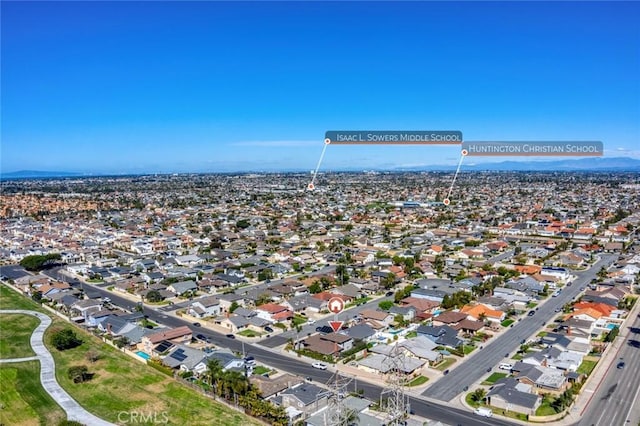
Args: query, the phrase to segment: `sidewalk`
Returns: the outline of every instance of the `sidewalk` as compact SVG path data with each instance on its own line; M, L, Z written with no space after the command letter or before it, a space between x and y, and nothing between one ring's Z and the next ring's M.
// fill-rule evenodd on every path
M40 323L33 332L31 336L30 343L37 356L29 358L37 358L40 362L40 380L43 387L48 394L57 402L67 415L68 420L74 420L87 425L96 426L110 426L112 423L107 422L89 412L82 407L58 384L55 374L55 365L53 357L44 344L43 341L44 332L48 328L52 321L49 317L39 312L26 310L0 310L0 313L13 314L22 314L34 316L40 320ZM16 360L7 360L7 361L19 362L28 360L28 357Z

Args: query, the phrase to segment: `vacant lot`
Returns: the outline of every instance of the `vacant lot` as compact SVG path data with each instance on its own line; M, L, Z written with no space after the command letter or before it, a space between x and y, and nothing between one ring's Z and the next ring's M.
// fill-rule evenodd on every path
M35 355L30 345L30 338L33 331L40 322L37 318L29 315L13 314L0 314L0 358L4 359L11 358L21 358Z
M134 412L155 415L159 419L168 419L168 425L208 425L212 424L229 425L257 425L261 423L224 405L217 403L195 391L179 384L171 378L131 358L92 336L49 314L54 322L45 334L45 341L56 362L56 376L61 386L84 407L98 416L115 423L119 423L118 414L125 412ZM79 347L61 352L55 349L50 343L52 333L63 328L71 328L85 341ZM42 311L41 307L4 286L0 286L0 305L4 309L36 309ZM94 374L93 379L85 383L75 384L67 377L67 369L73 365L87 365L89 372ZM89 350L97 351L100 355L99 360L91 364L85 357ZM36 415L26 413L24 422L5 421L4 424L28 424L29 419L36 419ZM39 383L39 373L33 371L28 374L43 393ZM3 384L0 388L5 389L4 380L0 380ZM45 424L56 424L46 420Z

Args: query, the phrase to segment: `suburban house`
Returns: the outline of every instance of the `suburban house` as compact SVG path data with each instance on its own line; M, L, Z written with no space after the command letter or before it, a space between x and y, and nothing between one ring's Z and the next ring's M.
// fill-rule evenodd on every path
M154 347L161 342L165 340L175 344L184 343L189 343L192 338L192 330L187 326L183 326L173 329L165 329L143 337L141 341L141 350L150 355L151 355Z
M293 318L294 313L285 306L280 305L272 303L266 303L255 308L255 311L258 317L273 322L282 322Z
M200 350L180 344L173 347L167 355L162 359L162 363L167 366L176 369L178 368L182 371L189 372L189 371L199 375L207 371L207 367L208 357L206 353Z
M542 399L539 395L530 392L531 386L522 383L512 377L507 377L497 380L487 395L487 401L489 405L506 410L519 412L528 415L535 415L536 410L541 404Z
M561 370L553 368L529 364L519 361L512 366L512 371L517 380L521 383L532 386L532 390L539 393L546 392L551 392L558 393L563 392L567 384L567 379Z
M436 326L438 327L421 325L416 329L418 336L423 336L433 341L438 345L445 346L451 348L458 348L464 341L457 337L458 331L449 326Z
M467 305L463 306L460 310L461 313L465 313L467 315L467 319L475 321L489 321L494 323L499 324L504 320L506 316L505 312L499 311L494 310L482 304L478 304L474 305Z
M288 414L290 419L295 422L327 406L328 400L328 393L322 388L310 383L302 383L284 391L278 396L270 399L275 403L284 407Z
M181 295L187 292L193 291L197 290L197 286L196 282L191 280L182 281L171 284L166 289L177 295Z
M264 400L278 395L290 388L304 383L303 379L297 376L287 373L286 373L276 377L271 377L260 375L251 375L249 379L250 383L256 387L259 391L260 395Z
M344 350L350 350L353 346L353 339L349 336L337 333L329 333L325 334L314 334L299 342L299 345L306 349L320 354L336 356L337 355Z
M384 326L388 326L392 323L394 319L393 315L387 312L369 309L365 309L360 312L360 316L363 320L368 321L372 320L378 322Z
M199 318L218 316L221 312L220 300L213 296L206 296L193 300L188 310L187 311L189 315Z

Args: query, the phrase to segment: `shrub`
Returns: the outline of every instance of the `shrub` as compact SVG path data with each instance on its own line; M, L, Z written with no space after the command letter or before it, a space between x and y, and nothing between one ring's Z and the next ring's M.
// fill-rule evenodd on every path
M83 365L78 365L80 366L75 366L69 367L67 374L69 378L75 383L81 383L89 380L92 378L92 374L89 373L87 367Z

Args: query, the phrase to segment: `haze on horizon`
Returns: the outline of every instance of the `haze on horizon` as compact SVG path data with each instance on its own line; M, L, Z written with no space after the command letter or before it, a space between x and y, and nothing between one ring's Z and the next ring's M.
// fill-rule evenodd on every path
M318 162L325 130L372 129L461 130L467 140L603 140L607 157L640 157L640 32L636 21L640 8L636 2L415 2L399 3L377 2L255 2L8 2L1 2L2 115L0 168L4 172L20 170L51 170L98 173L203 172L259 170L312 170ZM426 146L355 146L327 148L322 170L358 167L365 169L458 163L459 155L455 148ZM497 162L511 158L489 158L482 161Z

